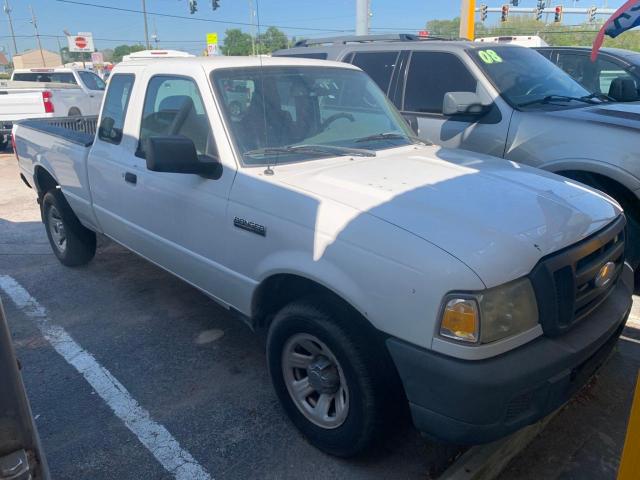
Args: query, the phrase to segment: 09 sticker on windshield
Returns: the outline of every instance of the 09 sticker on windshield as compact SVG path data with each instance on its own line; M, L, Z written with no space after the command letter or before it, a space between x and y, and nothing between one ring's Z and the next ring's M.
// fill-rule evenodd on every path
M482 61L487 64L498 63L502 63L503 59L493 50L481 50L477 53Z

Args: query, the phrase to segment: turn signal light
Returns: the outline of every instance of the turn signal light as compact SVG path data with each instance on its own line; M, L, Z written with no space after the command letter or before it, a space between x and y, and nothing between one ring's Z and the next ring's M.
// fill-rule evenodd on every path
M475 299L454 298L447 301L443 310L440 331L440 335L445 337L464 342L475 343L479 341L479 309Z

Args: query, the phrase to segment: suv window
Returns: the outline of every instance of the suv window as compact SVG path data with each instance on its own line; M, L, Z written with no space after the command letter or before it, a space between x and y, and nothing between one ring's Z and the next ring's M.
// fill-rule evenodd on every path
M405 111L432 113L442 113L443 103L445 94L449 92L476 92L477 86L477 81L471 74L461 60L455 54L440 52L413 51L412 53L405 87L404 106Z
M595 64L591 61L587 52L564 52L560 51L558 57L558 65L574 79L592 92L597 92L605 94L609 94L611 84L617 77L633 79L623 67L609 60L602 58L602 54L596 61Z
M110 85L105 98L100 125L98 132L98 136L101 140L119 145L122 139L122 134L127 107L131 93L135 78L133 74L115 74L110 81Z
M393 72L400 52L396 51L394 52L356 52L350 61L353 65L357 66L366 72L378 85L387 94Z
M199 90L194 80L186 77L160 75L152 78L148 85L143 108L138 154L144 157L143 146L143 141L150 136L182 135L192 140L199 155L205 155L216 156L215 148L209 122Z

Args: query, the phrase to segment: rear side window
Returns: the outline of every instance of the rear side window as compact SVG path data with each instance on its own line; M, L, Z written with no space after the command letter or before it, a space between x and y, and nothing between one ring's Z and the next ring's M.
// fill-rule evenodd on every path
M192 140L199 155L207 155L215 157L217 154L211 131L201 95L196 84L191 78L160 75L152 78L148 85L143 109L138 156L144 156L144 140L151 136L183 135ZM241 85L235 85L235 89L241 89Z
M126 111L135 78L133 74L117 74L111 77L104 104L98 133L98 137L102 140L110 143L117 144L121 143L124 123L126 115Z
M449 92L476 92L477 82L460 59L453 54L441 52L420 52L414 51L412 54L406 83L404 101L404 111L432 113L441 113L445 94Z
M393 72L400 52L396 51L394 52L356 52L350 63L360 68L368 74L378 85L387 94Z

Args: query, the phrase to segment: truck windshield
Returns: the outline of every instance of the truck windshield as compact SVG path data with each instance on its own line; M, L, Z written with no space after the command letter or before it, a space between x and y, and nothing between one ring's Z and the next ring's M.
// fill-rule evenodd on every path
M361 71L342 68L308 67L278 67L266 66L215 70L212 74L213 84L220 100L236 146L245 165L258 165L296 162L342 155L372 156L378 150L416 143L409 127L373 81Z
M505 100L515 107L522 108L544 108L549 105L558 108L558 106L571 107L583 106L589 103L597 103L586 89L585 89L561 69L534 50L522 47L506 46L493 46L489 47L470 50L469 53L475 61L489 78Z

